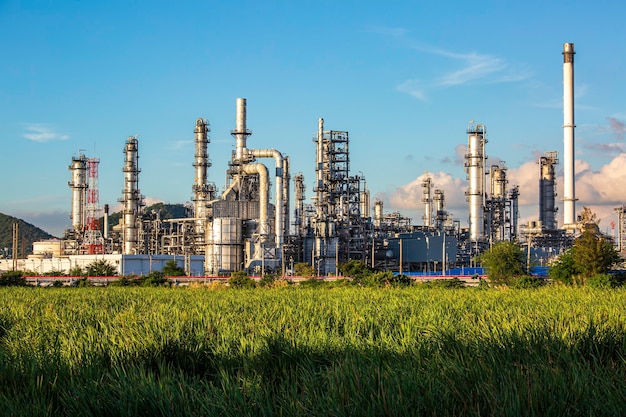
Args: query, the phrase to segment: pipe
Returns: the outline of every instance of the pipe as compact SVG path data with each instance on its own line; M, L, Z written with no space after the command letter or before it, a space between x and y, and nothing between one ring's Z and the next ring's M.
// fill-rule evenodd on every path
M575 52L573 43L565 43L563 49L563 85L564 89L563 102L564 121L563 125L564 133L564 151L563 155L564 183L564 229L575 224L575 179L574 140L574 131L575 127L574 120L574 56Z
M268 220L268 202L269 188L268 171L266 165L256 163L254 164L246 164L242 166L242 172L248 174L258 174L260 182L260 193L259 197L260 201L260 211L259 215L260 221L260 231L261 235L266 235L269 233Z
M274 149L264 149L262 150L248 150L249 155L255 158L274 158L276 169L275 201L276 206L275 211L276 245L279 250L282 246L284 239L284 234L283 211L284 213L283 196L284 192L283 187L283 169L284 159L281 153Z

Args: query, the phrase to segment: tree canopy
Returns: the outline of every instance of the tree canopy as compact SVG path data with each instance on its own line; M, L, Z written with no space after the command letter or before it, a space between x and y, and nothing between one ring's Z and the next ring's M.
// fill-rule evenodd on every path
M497 242L488 250L483 253L480 257L481 264L486 268L489 281L495 284L503 284L508 285L513 282L513 278L525 274L525 257L521 248L518 244L511 242Z

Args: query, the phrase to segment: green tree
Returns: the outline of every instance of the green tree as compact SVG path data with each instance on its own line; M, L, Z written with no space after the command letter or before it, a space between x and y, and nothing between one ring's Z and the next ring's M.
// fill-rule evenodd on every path
M315 270L310 264L303 262L299 263L294 264L294 271L296 276L306 277L310 277L314 275L315 275Z
M345 277L351 277L358 282L362 280L366 277L371 274L371 270L363 260L350 259L345 263L339 265L339 269Z
M487 274L490 282L497 285L509 285L513 283L515 277L525 274L525 257L521 248L518 244L511 242L499 242L494 244L491 248L483 253L480 257L482 264L487 270Z
M117 275L116 268L105 260L97 260L86 266L86 272L87 276L113 276Z
M574 258L572 249L569 249L560 255L552 264L548 272L549 278L556 282L560 282L566 285L572 285L574 281L574 277L581 273Z
M238 271L232 273L230 278L228 279L228 283L231 288L240 289L247 289L256 287L255 281L246 274L245 271Z
M0 286L23 286L27 285L24 275L23 271L15 270L17 271L6 271L0 275Z
M175 260L171 260L166 263L162 269L162 273L166 276L184 276L186 275L185 270L183 267L178 266L176 261Z
M592 223L591 225L586 225L581 236L575 240L572 250L572 255L576 267L582 276L583 281L592 276L598 274L604 274L608 273L611 267L622 261L621 257L612 244L600 234L596 224Z

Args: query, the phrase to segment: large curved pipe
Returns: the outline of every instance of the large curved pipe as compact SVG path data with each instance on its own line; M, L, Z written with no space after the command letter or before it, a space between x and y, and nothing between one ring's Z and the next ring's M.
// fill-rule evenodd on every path
M262 164L246 164L241 167L243 173L250 174L258 174L260 183L260 196L259 194L260 202L260 233L263 235L267 235L269 231L268 222L268 216L267 212L268 206L269 184L268 177L268 171L266 166Z
M276 245L278 249L282 248L284 237L284 225L283 216L284 210L283 197L284 193L283 186L283 173L284 159L281 153L275 149L254 150L250 149L248 151L251 156L255 158L273 158L275 161L276 170L275 199L276 208L275 209L275 213Z

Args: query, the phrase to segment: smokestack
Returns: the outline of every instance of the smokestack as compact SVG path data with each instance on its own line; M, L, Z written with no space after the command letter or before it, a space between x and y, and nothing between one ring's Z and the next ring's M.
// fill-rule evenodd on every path
M563 125L564 135L564 151L563 155L564 179L564 229L575 224L575 174L574 167L575 163L574 154L574 67L574 43L565 43L563 49L563 82L564 90L563 103L564 121Z
M109 226L109 205L105 203L104 208L104 218L103 237L108 240Z

